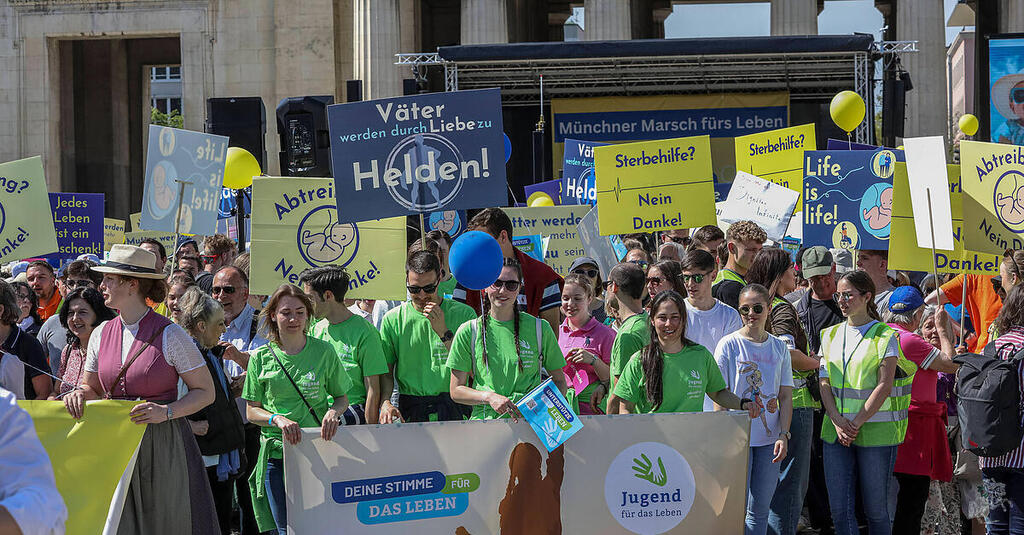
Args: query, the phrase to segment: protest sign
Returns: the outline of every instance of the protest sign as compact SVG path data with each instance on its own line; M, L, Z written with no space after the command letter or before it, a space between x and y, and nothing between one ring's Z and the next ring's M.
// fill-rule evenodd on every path
M962 141L961 146L961 178L963 191L964 227L964 238L969 249L1001 255L1006 249L1024 249L1024 166L1024 147L1012 145L971 141Z
M505 147L499 89L434 93L331 105L328 109L333 173L341 224L387 217L445 210L500 206L506 204Z
M136 232L129 232L125 233L123 243L129 245L140 246L142 242L147 239L153 239L158 241L162 244L169 255L176 249L176 235L173 233L154 231L140 231ZM177 237L179 240L183 239L182 235Z
M732 182L719 183L721 182L714 182L715 200L716 203L725 201L728 196L732 186Z
M125 221L123 220L112 218L104 218L104 250L107 251L115 244L119 244L124 243L125 235Z
M564 150L561 186L561 205L578 204L587 204L592 205L596 203L596 186L594 172L594 164L593 147L604 146L608 143L585 141L566 138L563 145Z
M528 256L543 263L545 254L544 239L540 234L533 234L531 235L519 236L512 238L512 245Z
M862 151L875 151L883 147L873 145L860 143L844 140L829 138L826 143L826 150L831 151L843 151L847 150Z
M60 266L84 254L93 254L103 258L105 233L104 220L104 195L83 193L50 193L49 197L59 252L45 256L52 266Z
M803 167L803 155L805 150L817 150L814 123L792 127L767 131L735 138L736 172L743 171L800 193L802 192ZM797 210L803 206L798 201Z
M333 180L328 178L278 177L254 178L250 281L251 292L258 294L271 294L283 283L297 284L300 273L307 268L334 265L345 267L351 277L346 298L405 299L406 217L401 217L366 221L358 223L340 223L338 213Z
M517 403L516 407L535 432L537 436L549 452L557 448L578 432L583 426L578 415L574 412L570 404L549 377L540 385L529 392Z
M7 261L35 257L56 252L58 248L53 218L39 216L51 213L50 205L41 157L34 157L0 164L0 260Z
M526 201L523 206L531 206L534 199L544 195L551 197L553 205L559 205L560 193L560 188L561 184L559 180L551 180L524 186L524 191L526 195Z
M577 234L585 254L598 262L598 266L603 280L607 280L609 272L624 256L626 252L618 235L602 236L599 230L599 208L596 204L580 221L576 228Z
M188 234L214 235L222 192L225 158L228 146L228 137L154 125L150 125L146 161L146 169L141 224L143 230ZM179 224L175 229L179 211L179 198L181 207Z
M66 524L66 533L70 535L92 535L102 533L117 533L126 494L114 492L122 479L125 491L135 466L136 456L146 426L133 423L129 417L129 410L139 402L103 400L89 402L85 411L86 417L79 420L72 418L62 403L46 401L19 401L18 404L30 414L38 437L49 457L54 473L58 490L64 499L69 514Z
M891 151L883 149L875 151L805 151L804 205L803 216L803 246L821 245L826 247L865 250L889 250L890 223L893 204L892 176L897 156Z
M785 236L796 205L799 193L785 186L771 182L742 171L738 171L727 199L724 203L718 218L720 224L724 222L730 224L743 220L753 221L766 231L769 239L780 242Z
M465 231L468 220L466 212L462 210L443 210L445 211L431 212L427 217L426 226L428 231L437 230L447 232L452 239L456 238Z
M565 276L574 259L584 254L582 244L576 230L577 226L590 209L590 205L573 205L569 206L518 208L509 208L503 209L512 221L514 237L538 234L544 239L548 239L544 261L560 275Z
M694 137L594 147L597 186L597 201L605 208L600 212L599 227L603 235L659 231L715 224L714 193L709 140L708 136Z
M129 221L130 225L129 232L137 232L142 231L140 224L141 216L141 212L137 212L135 213L129 214Z
M569 442L549 453L526 423L504 420L386 425L342 426L331 441L318 440L319 429L305 429L300 443L284 445L285 492L288 497L288 529L290 533L325 533L343 526L346 534L407 533L474 535L505 533L641 533L742 533L745 504L750 418L741 412L724 412L632 415L623 417L583 416L583 427Z
M933 267L932 251L930 247L919 247L906 164L897 161L893 177L893 209L888 264L890 269L932 272ZM954 242L952 251L935 250L934 262L938 272L958 274L963 272L996 276L1001 259L1001 255L968 250L964 252L962 197L960 165L946 165L944 172L947 178L951 212L952 232Z
M906 165L917 235L917 244L922 247L948 251L953 250L954 244L949 188L949 183L946 177L945 148L942 136L904 138Z

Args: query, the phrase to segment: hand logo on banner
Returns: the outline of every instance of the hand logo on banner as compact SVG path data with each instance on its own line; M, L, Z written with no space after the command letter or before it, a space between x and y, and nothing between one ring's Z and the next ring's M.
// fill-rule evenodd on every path
M297 234L298 248L303 259L312 267L320 267L324 265L332 264L345 267L354 259L358 250L358 230L354 224L342 224L337 222L337 209L333 206L324 205L316 208L308 213L300 222ZM323 224L324 214L327 218L327 223Z

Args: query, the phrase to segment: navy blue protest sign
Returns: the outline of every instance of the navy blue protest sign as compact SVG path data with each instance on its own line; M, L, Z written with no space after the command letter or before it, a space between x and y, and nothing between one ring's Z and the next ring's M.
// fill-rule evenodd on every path
M807 151L804 155L804 172L803 246L821 245L831 248L874 250L888 250L893 201L893 175L898 154L885 148L873 151Z
M505 144L502 126L500 90L489 89L417 95L333 105L328 108L333 174L336 186L340 224L401 215L409 215L446 210L501 206L506 204Z
M608 143L586 141L566 138L564 142L563 171L560 205L581 204L596 205L596 187L594 175L593 147L608 145Z
M51 265L59 266L84 254L95 254L102 259L104 252L104 195L85 193L48 193L58 245L58 252L45 256Z
M460 235L466 230L466 226L468 219L466 212L462 210L444 210L446 211L432 212L427 216L426 221L428 231L437 230L447 232L450 237L454 239Z

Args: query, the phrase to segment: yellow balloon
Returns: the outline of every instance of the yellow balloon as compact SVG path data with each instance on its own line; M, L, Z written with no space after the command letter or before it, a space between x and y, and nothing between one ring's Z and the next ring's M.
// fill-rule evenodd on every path
M832 100L830 106L830 114L835 124L845 132L850 133L864 120L866 108L863 100L860 95L852 91L846 90L835 95Z
M960 117L959 122L958 121L959 128L965 135L972 136L976 133L979 127L978 118L972 114L966 114Z
M904 145L899 145L897 148L896 146L897 150L905 150Z
M225 166L223 186L230 189L243 189L251 185L254 177L262 174L259 164L255 157L245 149L237 147L229 147L227 153Z
M532 207L555 206L553 199L549 195L545 193L538 192L531 196L532 200L529 202L529 206Z

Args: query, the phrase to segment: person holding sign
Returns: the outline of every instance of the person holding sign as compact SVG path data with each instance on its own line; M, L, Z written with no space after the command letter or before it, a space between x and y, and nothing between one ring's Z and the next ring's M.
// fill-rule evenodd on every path
M744 277L755 257L762 248L767 236L766 232L757 225L751 221L739 221L730 226L726 234L726 245L728 249L728 259L724 268L719 271L713 284L712 294L715 298L736 309L738 305L739 293L746 284Z
M609 392L610 356L615 337L615 331L604 325L591 315L594 289L587 275L572 273L566 277L562 295L562 312L566 317L558 331L558 343L569 365L564 369L569 386L573 386L579 414L602 414L606 397Z
M650 321L641 301L645 283L644 269L630 262L624 262L613 267L609 274L609 280L605 282L605 289L612 294L612 298L618 305L617 316L621 321L611 352L611 360L612 392L609 396L606 409L608 414L619 414L619 400L615 391L615 385L631 357L645 346L651 339Z
M614 388L615 395L620 399L619 414L647 413L702 412L704 395L708 394L715 403L724 408L747 411L752 419L760 415L760 407L751 399L738 397L730 391L712 355L706 348L686 338L686 310L684 298L674 291L665 291L655 296L651 309L653 334L648 344L630 358Z
M993 286L991 276L968 273L963 273L941 286L926 297L925 304L936 305L948 302L954 306L959 306L963 305L974 325L976 336L967 340L968 351L975 353L980 353L989 340L989 329L995 321L1001 310L1002 304ZM962 301L966 294L966 302Z
M451 371L450 394L455 402L473 406L472 419L517 418L520 413L514 404L542 383L541 368L546 370L555 386L565 395L567 388L565 375L560 371L567 365L554 333L545 321L519 310L517 300L523 280L522 269L515 260L506 258L498 279L486 290L482 316L460 326L452 344L447 364ZM473 387L469 386L470 375L473 379Z
M822 358L819 372L822 405L829 419L822 427L823 453L827 489L835 530L838 535L856 535L858 531L855 509L856 495L860 497L871 534L891 534L895 485L893 471L898 445L903 442L907 427L907 413L910 403L910 389L916 366L903 357L896 331L881 322L875 304L875 287L870 274L857 270L843 274L837 284L837 301L846 321L825 330L822 335Z

